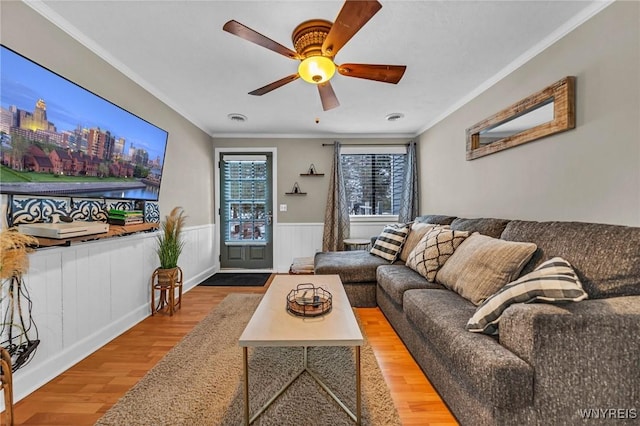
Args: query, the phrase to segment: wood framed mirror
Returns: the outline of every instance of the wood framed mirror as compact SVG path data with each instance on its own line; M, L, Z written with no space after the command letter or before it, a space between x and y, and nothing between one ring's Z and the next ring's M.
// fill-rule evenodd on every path
M535 93L483 120L466 130L466 159L471 160L545 137L560 132L575 128L575 77L569 76Z

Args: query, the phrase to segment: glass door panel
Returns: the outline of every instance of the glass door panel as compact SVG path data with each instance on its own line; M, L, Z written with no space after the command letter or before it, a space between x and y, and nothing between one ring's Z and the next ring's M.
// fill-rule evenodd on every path
M271 213L272 198L271 193L272 182L271 153L259 154L236 155L222 153L221 158L221 185L220 189L221 197L221 268L239 268L254 269L271 268L273 256L271 238L272 234Z

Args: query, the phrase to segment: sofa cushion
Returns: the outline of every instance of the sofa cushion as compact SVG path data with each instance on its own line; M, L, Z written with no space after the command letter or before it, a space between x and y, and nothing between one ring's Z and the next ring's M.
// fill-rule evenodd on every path
M458 247L470 234L464 231L457 231L436 227L427 232L409 255L406 265L417 272L431 282L435 282L436 274Z
M439 215L422 215L424 216L419 216L415 218L414 222L421 223L427 223L445 225L450 225L455 218L455 216Z
M424 235L435 227L440 226L448 228L448 225L440 225L425 223L419 222L421 223L414 223L410 226L410 230L408 235L406 239L399 257L400 261L406 262L410 253L420 241Z
M440 284L428 282L423 276L403 265L383 265L378 267L377 272L377 283L379 288L383 291L397 304L401 306L403 302L403 295L406 290L415 289L435 288L444 289Z
M404 311L410 323L424 338L427 343L441 354L440 359L445 360L449 366L450 371L455 371L456 375L476 397L495 406L515 408L528 405L532 402L534 388L532 367L514 354L499 344L495 338L483 334L469 333L465 328L466 320L475 312L475 306L455 293L448 290L429 289L425 290L407 290L404 294Z
M472 219L462 218L455 218L451 224L451 229L465 231L472 233L475 232L495 238L499 239L509 220L505 219L483 218L476 218Z
M376 268L381 265L388 265L389 262L366 251L358 250L358 251L324 252L316 253L314 260L314 274L339 274L343 283L362 283L371 282L375 283L376 279Z
M535 243L539 248L523 270L523 274L530 272L544 260L558 256L570 262L590 299L630 295L640 295L640 227L636 227L576 222L550 222L510 221L500 238L511 241L529 241Z
M458 293L476 305L478 305L505 285L518 277L523 267L529 260L536 249L535 244L520 242L510 242L489 237L475 232L461 244L436 275L437 281Z
M370 253L386 260L392 263L397 259L400 254L402 247L409 232L409 224L394 224L385 226L382 232L377 238L370 251Z
M582 288L580 281L569 263L564 259L557 257L543 263L532 272L505 286L496 293L488 298L481 304L468 322L466 327L469 331L495 335L498 334L499 321L505 309L515 303L528 303L538 301L551 303L556 302L576 302L586 299L587 295Z

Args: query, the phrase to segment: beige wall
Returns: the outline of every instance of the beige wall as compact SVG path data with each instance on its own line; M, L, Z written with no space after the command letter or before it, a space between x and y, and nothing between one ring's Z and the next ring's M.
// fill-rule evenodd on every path
M213 223L213 153L210 137L146 91L21 2L13 1L1 1L1 27L0 39L2 43L27 57L127 110L168 131L169 137L159 201L162 215L167 214L173 206L180 205L187 211L189 226Z
M640 5L636 2L616 2L503 80L419 137L422 213L443 213L464 216L489 216L543 220L579 220L640 225L640 44L639 25ZM331 162L331 148L322 147L322 143L332 143L334 139L215 139L212 144L210 137L22 3L2 1L0 40L7 46L168 131L169 139L160 202L163 215L174 205L182 205L189 213L189 225L213 223L214 175L213 147L276 147L278 151L278 190L276 204L288 204L288 212L279 213L279 222L302 223L323 222ZM567 75L577 75L577 126L574 130L472 161L465 161L465 129L485 117ZM306 178L298 175L307 170L311 162L326 175L322 178ZM340 139L344 143L402 143L408 141L383 139L365 140ZM296 180L308 195L303 197L285 196Z
M640 2L616 2L566 36L469 103L421 135L419 149L422 182L421 195L421 212L474 217L497 217L539 220L566 220L589 221L640 226ZM465 161L465 128L568 75L577 76L576 100L577 122L576 129L471 161Z
M333 147L323 147L323 144L332 144L335 139L297 139L293 138L269 139L258 139L254 138L240 139L232 139L214 138L214 148L271 147L277 148L277 172L278 186L275 201L276 208L281 204L287 204L287 212L278 212L278 222L293 223L323 223L329 183L333 160ZM339 141L344 144L401 144L410 141L403 139L346 139L340 138ZM325 173L324 177L302 177L299 173L306 173L313 162L318 173ZM285 195L285 191L290 193L296 181L303 192L307 192L307 196L299 196Z

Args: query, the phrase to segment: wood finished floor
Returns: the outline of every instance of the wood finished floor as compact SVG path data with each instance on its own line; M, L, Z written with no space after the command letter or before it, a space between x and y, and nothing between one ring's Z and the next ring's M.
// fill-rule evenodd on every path
M172 317L158 314L146 319L19 402L14 407L15 425L92 425L178 342L185 335L219 303L230 293L262 293L267 287L196 287L184 295L182 308ZM373 349L404 425L453 425L457 423L378 308L358 308L366 334Z

